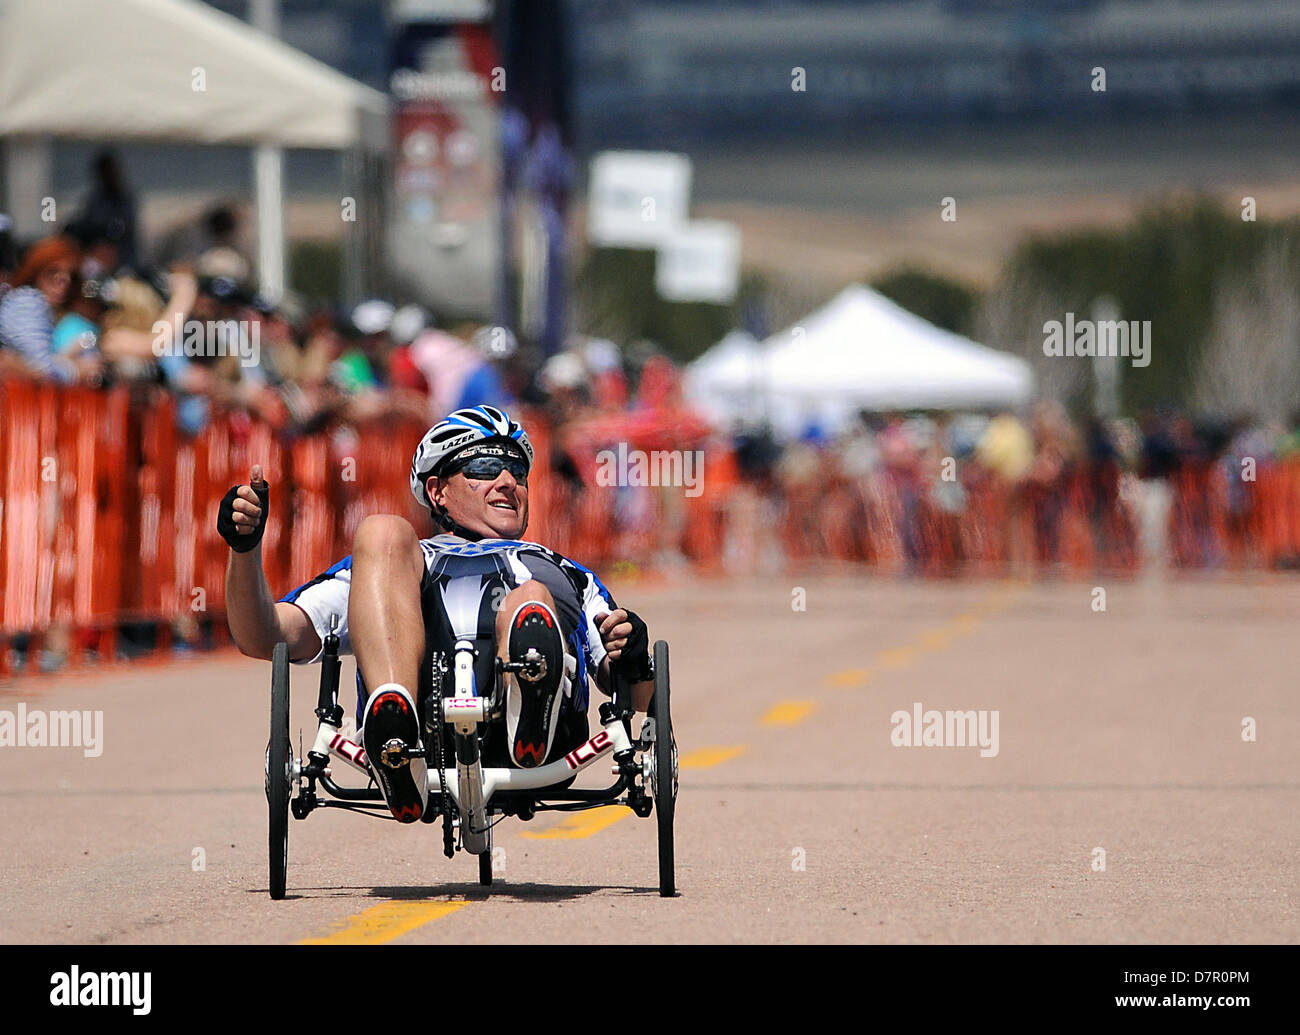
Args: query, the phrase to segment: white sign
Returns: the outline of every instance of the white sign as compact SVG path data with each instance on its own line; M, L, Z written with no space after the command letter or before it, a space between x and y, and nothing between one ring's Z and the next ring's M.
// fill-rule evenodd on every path
M481 22L489 19L492 14L490 0L395 0L393 7L393 19L399 23L420 21L443 22L459 21L470 22Z
M688 217L691 176L691 162L686 156L664 152L609 152L598 154L592 162L589 193L588 240L595 246L653 248L673 235Z
M738 287L740 263L740 233L737 225L724 221L703 220L684 224L659 247L656 265L656 290L662 298L672 301L696 301L728 303L734 299Z

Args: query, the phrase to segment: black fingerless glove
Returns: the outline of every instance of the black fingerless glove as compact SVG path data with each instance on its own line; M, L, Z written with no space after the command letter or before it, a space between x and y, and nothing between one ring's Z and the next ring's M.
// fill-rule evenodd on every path
M648 629L643 620L630 609L627 613L627 620L632 626L632 630L616 663L621 676L633 683L648 681L654 677L649 652Z
M234 551L241 553L250 551L261 541L269 511L269 484L264 482L259 486L251 486L258 497L261 514L255 530L250 533L241 533L235 524L233 504L238 495L239 486L232 487L223 498L219 507L217 522L217 531Z

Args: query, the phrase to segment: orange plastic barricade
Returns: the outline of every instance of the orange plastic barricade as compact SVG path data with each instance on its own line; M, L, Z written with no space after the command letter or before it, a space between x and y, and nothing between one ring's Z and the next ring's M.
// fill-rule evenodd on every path
M289 509L288 525L293 531L289 538L287 568L283 580L272 586L272 591L281 595L312 578L335 562L336 512L330 490L335 484L330 459L330 441L324 434L297 438L289 447L289 464L282 492L277 493L273 485L273 496L283 496Z
M1293 568L1300 566L1300 455L1286 457L1260 474L1256 494L1258 502L1258 532L1261 543L1261 560L1269 566Z
M97 638L101 654L113 654L115 632L125 622L153 623L164 641L172 624L222 616L227 549L215 529L217 505L229 486L247 482L252 464L261 464L272 489L272 512L261 548L268 579L276 596L304 582L349 553L357 528L368 513L399 513L427 536L434 526L407 490L410 456L425 426L413 420L380 421L290 436L243 412L217 413L197 437L177 430L174 400L162 390L116 388L104 391L0 378L0 672L9 661L9 641L27 638L29 663L51 631L67 632L71 651ZM787 484L743 482L729 447L677 410L645 408L554 428L539 411L522 413L537 452L527 535L601 572L689 562L696 571L767 566L771 557L793 564L862 563L884 573L997 575L1059 568L1070 574L1133 571L1138 557L1134 515L1119 494L1118 469L1079 466L1048 485L1006 483L973 463L962 471L962 501L935 499L925 486L885 467L858 479L846 477L829 454ZM1190 459L1171 480L1170 548L1175 563L1184 567L1300 565L1300 456L1260 463L1256 481L1238 485L1219 461ZM705 450L703 492L689 497L684 486L600 485L598 452L622 442L628 450ZM555 469L561 459L580 475L576 481Z
M411 493L409 483L411 458L427 426L410 420L371 421L358 428L344 443L339 443L336 469L342 509L341 540L335 544L336 560L350 552L355 534L365 516L372 514L394 514L409 519L420 534L427 534L428 518Z
M0 635L41 634L53 626L110 627L120 619L120 603L116 593L123 574L122 504L127 491L128 466L125 461L126 397L124 391L103 392L16 380L0 380L0 459L3 469L0 520Z

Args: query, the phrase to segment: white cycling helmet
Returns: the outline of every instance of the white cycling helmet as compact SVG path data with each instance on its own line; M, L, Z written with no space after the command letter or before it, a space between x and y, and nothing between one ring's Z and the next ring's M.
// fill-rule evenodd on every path
M410 475L411 490L416 499L432 512L434 508L429 500L424 486L429 476L436 474L446 460L469 445L490 440L504 440L514 443L523 453L527 467L531 469L534 457L533 448L524 429L503 411L493 406L480 405L455 411L429 429L415 450Z

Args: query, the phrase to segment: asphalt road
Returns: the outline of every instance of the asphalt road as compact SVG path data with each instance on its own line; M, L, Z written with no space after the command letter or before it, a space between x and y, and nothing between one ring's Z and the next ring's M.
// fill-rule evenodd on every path
M614 587L672 647L674 720L683 763L677 821L679 897L657 896L655 824L623 809L499 825L496 884L480 890L473 857L443 858L438 826L405 826L347 813L318 812L291 827L288 898L268 900L262 763L267 734L269 666L228 652L176 664L127 667L0 687L0 711L85 709L102 711L102 754L72 748L0 747L0 942L163 943L343 941L492 942L1295 942L1300 939L1300 770L1295 621L1300 582L1270 577L1244 581L1105 582L1106 611L1095 610L1092 584L906 583L858 576ZM971 710L997 716L997 746L895 746L903 727L891 716L921 710ZM314 729L315 669L295 668L294 728ZM1254 719L1255 740L1242 739L1245 719Z

